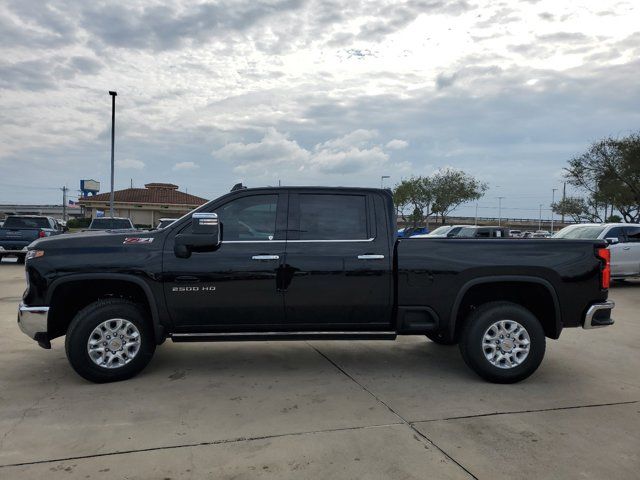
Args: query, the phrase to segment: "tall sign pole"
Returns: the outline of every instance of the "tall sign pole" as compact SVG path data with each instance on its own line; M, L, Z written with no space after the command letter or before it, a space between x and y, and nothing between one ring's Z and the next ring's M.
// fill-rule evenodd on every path
M111 95L112 99L112 120L111 143L111 179L110 202L110 217L114 217L114 145L115 123L115 98L117 95L117 91L109 91L109 95Z

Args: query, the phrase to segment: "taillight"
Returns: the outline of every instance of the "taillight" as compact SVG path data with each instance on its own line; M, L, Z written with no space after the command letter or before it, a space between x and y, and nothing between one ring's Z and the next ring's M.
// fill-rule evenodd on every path
M610 285L611 270L610 267L610 251L606 248L598 248L597 251L597 256L603 261L603 265L601 269L601 289L608 289Z
M38 236L40 238L42 238L46 236L46 235L45 231L41 230L40 229Z

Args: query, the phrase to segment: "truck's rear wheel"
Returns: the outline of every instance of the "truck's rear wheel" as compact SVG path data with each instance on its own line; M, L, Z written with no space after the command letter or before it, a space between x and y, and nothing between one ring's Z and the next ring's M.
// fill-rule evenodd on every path
M544 331L538 319L528 310L520 305L509 302L492 302L483 305L474 311L466 321L462 331L459 345L462 356L466 364L484 379L496 383L515 383L528 377L538 368L544 356L546 343Z
M156 347L152 330L142 308L133 302L115 298L96 301L83 309L74 317L67 331L65 342L67 358L76 372L87 380L98 383L110 382L128 379L140 372L148 363L152 357Z
M450 338L449 336L441 332L431 332L426 334L426 337L436 344L449 346L454 345L458 343L457 339Z

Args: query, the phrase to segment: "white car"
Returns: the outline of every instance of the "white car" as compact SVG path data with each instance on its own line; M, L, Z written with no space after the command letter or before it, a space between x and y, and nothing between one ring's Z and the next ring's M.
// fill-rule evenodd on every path
M552 238L577 239L599 239L606 240L609 244L609 249L611 253L611 277L615 279L640 276L640 224L618 223L609 223L605 224L577 224L566 227L555 234Z
M448 225L439 227L427 234L416 235L412 238L448 238L456 236L462 228L469 227L473 227L470 225Z

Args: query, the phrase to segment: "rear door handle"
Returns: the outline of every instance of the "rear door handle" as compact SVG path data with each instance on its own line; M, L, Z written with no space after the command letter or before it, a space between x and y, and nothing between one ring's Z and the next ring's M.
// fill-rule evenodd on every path
M252 256L253 261L254 260L262 261L275 260L279 260L279 255L256 255Z
M373 260L384 259L385 257L384 255L378 254L361 254L363 255L358 255L358 259L363 260Z
M626 246L628 247L623 247L623 250L630 250L630 247Z

